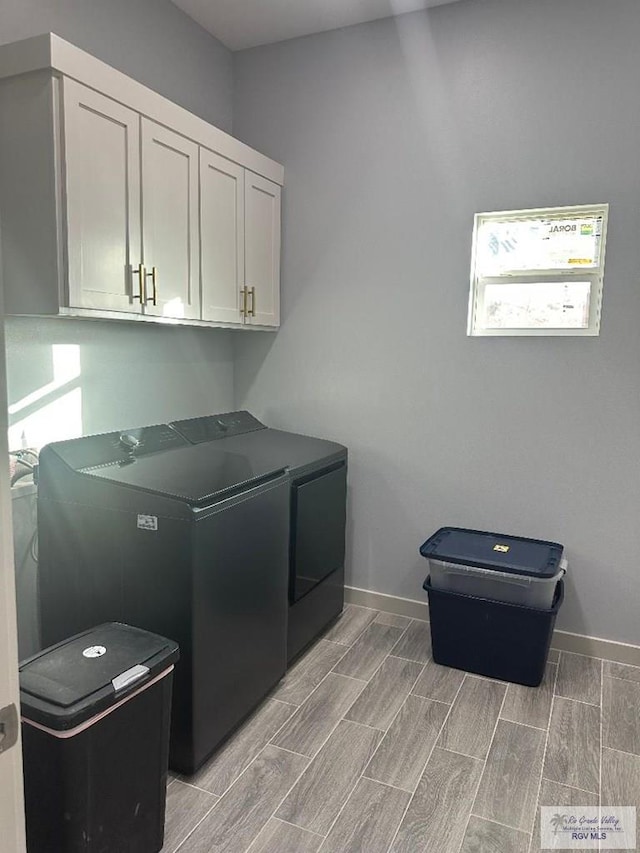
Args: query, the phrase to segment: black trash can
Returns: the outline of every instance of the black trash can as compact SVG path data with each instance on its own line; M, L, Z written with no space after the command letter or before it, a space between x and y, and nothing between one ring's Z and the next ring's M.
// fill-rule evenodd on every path
M564 588L563 576L567 567L562 545L558 543L459 528L446 527L439 530L422 545L419 552L429 560L430 574L423 586L428 593L433 656L435 662L471 672L531 686L539 685L543 677L557 614L563 600Z
M108 623L59 643L20 663L20 678L27 843L29 853L155 853L163 846L173 663L178 659L177 643L146 631L116 623Z

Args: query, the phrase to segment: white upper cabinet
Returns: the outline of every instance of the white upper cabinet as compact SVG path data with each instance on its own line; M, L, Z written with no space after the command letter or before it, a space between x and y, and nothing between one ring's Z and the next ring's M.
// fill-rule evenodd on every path
M200 319L200 280L198 203L199 181L198 146L180 135L147 119L142 118L142 188L143 262L146 274L145 300L144 307L145 313L163 317Z
M139 116L116 102L72 80L63 80L64 123L63 128L66 192L69 307L116 311L140 311L143 297L136 281L132 289L131 266L139 264L141 231L140 208L140 165Z
M245 285L247 289L247 323L264 326L279 326L281 190L280 186L262 177L247 171L245 177Z
M280 186L201 148L201 178L202 307L203 319L224 322L243 322L247 325L273 327L279 324L280 244L280 215L281 195Z
M3 243L0 258L6 313L78 316L272 328L279 324L281 166L206 122L50 33L14 44L0 46L0 219Z
M200 184L202 315L203 320L231 323L242 323L244 310L244 237L245 231L244 180L245 170L240 166L206 149L200 148Z

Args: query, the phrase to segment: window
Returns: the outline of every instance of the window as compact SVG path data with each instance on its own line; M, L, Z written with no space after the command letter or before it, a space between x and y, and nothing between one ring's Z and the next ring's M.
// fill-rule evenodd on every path
M475 218L472 255L468 329L468 335L599 335L608 205L595 205L477 214Z

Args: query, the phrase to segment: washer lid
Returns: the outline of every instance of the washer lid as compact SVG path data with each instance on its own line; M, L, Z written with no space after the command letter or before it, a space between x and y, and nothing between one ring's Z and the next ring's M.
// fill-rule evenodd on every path
M77 635L37 654L20 664L19 671L22 713L25 718L57 730L70 729L108 708L154 677L178 659L178 647L176 643L158 635L119 623L108 623Z
M138 458L132 457L126 461L97 468L84 469L83 474L140 490L182 500L193 506L201 506L211 504L274 478L285 472L284 468L276 466L271 462L253 459L243 454L220 450L209 443L194 446L190 445Z
M493 533L450 527L443 527L430 537L420 548L421 555L426 558L461 565L474 566L502 572L544 578L554 577L559 571L564 546L558 543Z

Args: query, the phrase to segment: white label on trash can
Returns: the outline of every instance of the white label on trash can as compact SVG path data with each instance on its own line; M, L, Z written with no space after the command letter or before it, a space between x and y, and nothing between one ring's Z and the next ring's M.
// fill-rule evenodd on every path
M139 664L112 679L112 685L116 693L149 674L149 668L143 665Z
M96 645L85 648L82 653L84 657L89 658L97 658L102 656L106 653L107 649L103 646L99 645Z
M158 531L158 517L151 515L137 514L137 528L145 530Z

